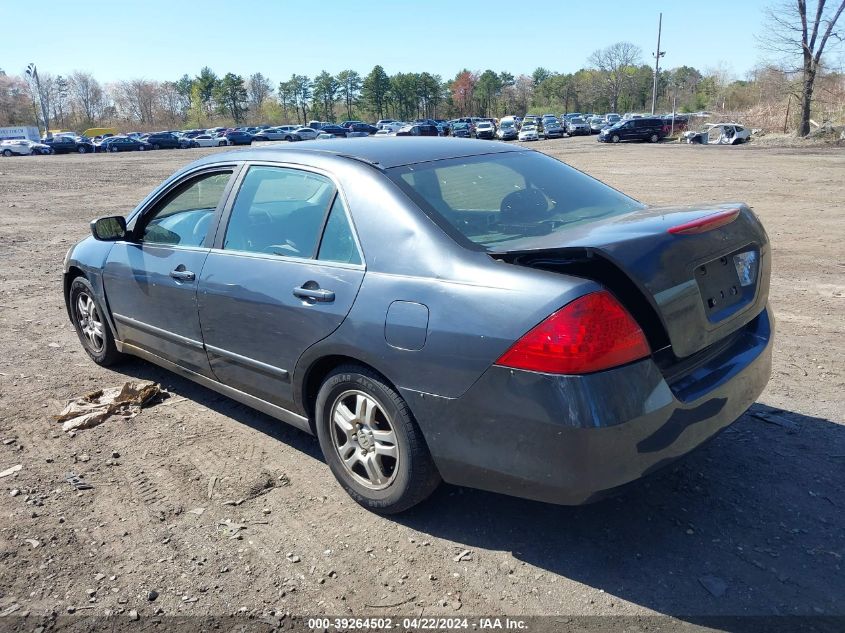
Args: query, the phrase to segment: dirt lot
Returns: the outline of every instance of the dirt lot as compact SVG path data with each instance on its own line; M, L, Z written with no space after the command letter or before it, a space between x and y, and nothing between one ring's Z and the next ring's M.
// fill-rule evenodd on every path
M156 614L328 615L449 614L675 615L694 621L701 615L845 614L845 371L843 367L845 313L845 154L840 150L704 147L671 144L603 146L590 139L562 139L533 145L651 204L744 200L761 216L774 245L774 268L771 297L778 323L774 371L769 387L749 414L689 459L615 499L581 508L556 507L444 485L428 503L390 520L363 511L346 496L325 468L315 439L144 362L134 360L112 370L99 369L85 356L65 313L61 291L62 258L70 245L87 234L90 218L128 211L154 186L174 170L210 150L0 159L0 446L0 470L21 463L22 470L0 481L0 614L102 613L137 610L143 620ZM68 398L131 378L154 379L180 397L146 410L130 422L114 419L70 438L50 419ZM63 480L68 470L85 476L95 488L78 493ZM269 493L237 506L225 505L270 481ZM224 520L245 526L233 537L218 524Z

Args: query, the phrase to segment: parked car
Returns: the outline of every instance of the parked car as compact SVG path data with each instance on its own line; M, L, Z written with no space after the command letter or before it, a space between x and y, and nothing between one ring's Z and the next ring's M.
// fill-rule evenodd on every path
M475 136L479 139L489 139L491 140L495 138L495 128L491 121L479 121L476 125L475 132Z
M227 146L229 141L225 137L215 136L208 134L202 134L194 137L192 140L200 147L212 147Z
M557 118L553 117L543 118L543 135L545 139L556 138L562 138L564 134L564 130Z
M638 140L656 143L667 135L668 130L663 120L657 117L642 117L638 118L624 119L609 127L602 129L598 136L598 141L617 143L623 141Z
M623 119L619 114L615 113L609 113L604 116L606 122L611 125L613 125Z
M256 133L253 137L253 141L283 140L290 141L296 140L295 132L300 126L287 125L272 128L267 128Z
M105 152L143 151L148 151L153 149L152 145L144 141L138 139L125 136L115 136L104 140L98 148L98 151Z
M381 119L376 122L376 127L383 130L383 126L397 122L393 119Z
M179 136L179 145L180 149L186 149L197 148L201 146L192 138L185 136Z
M533 115L526 115L521 122L521 127L528 125L534 126L534 127L539 129L541 121L540 117Z
M50 139L43 139L42 143L47 146L56 154L79 153L93 153L96 149L92 142L83 140L80 138L67 135L60 136L55 136Z
M225 133L224 136L228 142L229 145L251 145L253 140L253 135L245 131L238 131L236 130Z
M163 149L180 149L180 140L178 136L170 132L157 132L148 135L143 140L150 144L154 150Z
M667 114L662 116L665 125L675 132L679 133L687 130L689 123L689 116L686 114L674 114L674 118L672 114Z
M392 121L387 123L384 123L380 126L379 131L385 131L394 136L396 132L404 127L409 124L404 122L396 121Z
M609 124L601 117L592 117L588 122L590 129L590 134L599 134L602 129Z
M346 138L347 134L350 130L344 127L338 125L332 124L324 124L320 129L320 131L341 138Z
M570 136L581 135L591 135L590 127L584 119L579 116L572 116L566 122L566 131Z
M460 121L456 121L454 122L450 122L451 130L450 132L451 136L461 138L471 138L472 135L470 125L469 123Z
M401 143L338 139L273 151L252 150L210 155L176 172L127 217L105 217L91 223L92 236L71 248L64 259L63 293L68 315L86 353L97 365L112 365L128 354L150 361L316 436L328 467L357 503L377 513L398 513L424 500L441 481L555 503L578 504L594 500L678 460L732 424L763 392L772 371L773 323L768 305L771 247L757 216L743 203L650 208L547 155L518 146L424 137Z
M425 124L410 124L412 125L407 125L396 131L395 136L439 136L439 131L435 125Z
M751 133L747 128L735 123L720 123L716 124L706 124L701 130L685 132L682 136L686 142L692 144L704 144L737 145L747 142L751 139Z
M294 139L299 141L304 140L314 140L320 132L320 130L316 130L309 127L297 127L293 132Z
M522 126L518 135L518 141L534 141L539 140L539 135L537 127L533 122L526 123L524 122Z
M9 140L0 141L0 153L7 158L14 155L23 156L48 154L53 151L48 145L25 139L11 139Z
M518 131L514 122L511 120L509 121L501 121L496 132L496 137L499 139L504 141L518 139Z
M374 134L380 129L375 126L366 123L360 122L351 122L349 125L345 126L348 131L353 132L361 133L362 132L368 135Z

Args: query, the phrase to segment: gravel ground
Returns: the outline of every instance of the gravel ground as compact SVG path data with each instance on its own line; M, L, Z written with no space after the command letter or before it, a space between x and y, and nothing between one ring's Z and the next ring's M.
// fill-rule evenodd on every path
M20 463L22 470L0 481L0 614L105 613L260 616L299 615L674 615L693 622L703 615L845 615L845 406L843 402L845 155L838 149L696 147L678 144L603 146L591 139L564 139L531 144L651 204L745 200L767 226L775 254L771 298L778 321L773 377L759 402L732 427L683 462L609 500L587 507L558 507L443 485L430 501L399 517L384 518L362 511L334 482L314 438L139 360L109 370L96 367L83 352L64 311L61 289L62 258L70 245L86 235L90 218L129 211L151 188L176 169L210 150L1 159L0 173L0 471ZM68 398L137 378L156 380L177 396L126 421L117 418L70 438L51 418ZM63 480L69 470L84 476L95 488L78 492ZM225 504L258 491L266 493L236 506Z

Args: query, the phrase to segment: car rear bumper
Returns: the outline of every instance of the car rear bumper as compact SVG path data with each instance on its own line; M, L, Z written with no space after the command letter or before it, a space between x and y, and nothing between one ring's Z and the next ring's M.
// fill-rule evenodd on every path
M461 398L449 399L413 392L403 392L416 416L443 479L450 483L548 502L571 505L593 501L680 458L707 441L740 417L761 393L770 378L773 323L767 308L732 339L730 345L711 354L682 376L668 381L651 358L612 370L581 376L550 375L492 366Z

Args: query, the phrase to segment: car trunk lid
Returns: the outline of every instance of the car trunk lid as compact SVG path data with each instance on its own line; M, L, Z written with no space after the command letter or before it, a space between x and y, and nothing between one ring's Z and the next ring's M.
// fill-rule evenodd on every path
M768 237L759 221L746 205L735 203L686 207L650 208L574 226L551 234L518 240L513 250L491 253L494 257L517 264L591 278L612 290L632 313L646 333L654 351L669 345L676 358L687 357L722 339L752 320L766 305L769 290L770 258Z

